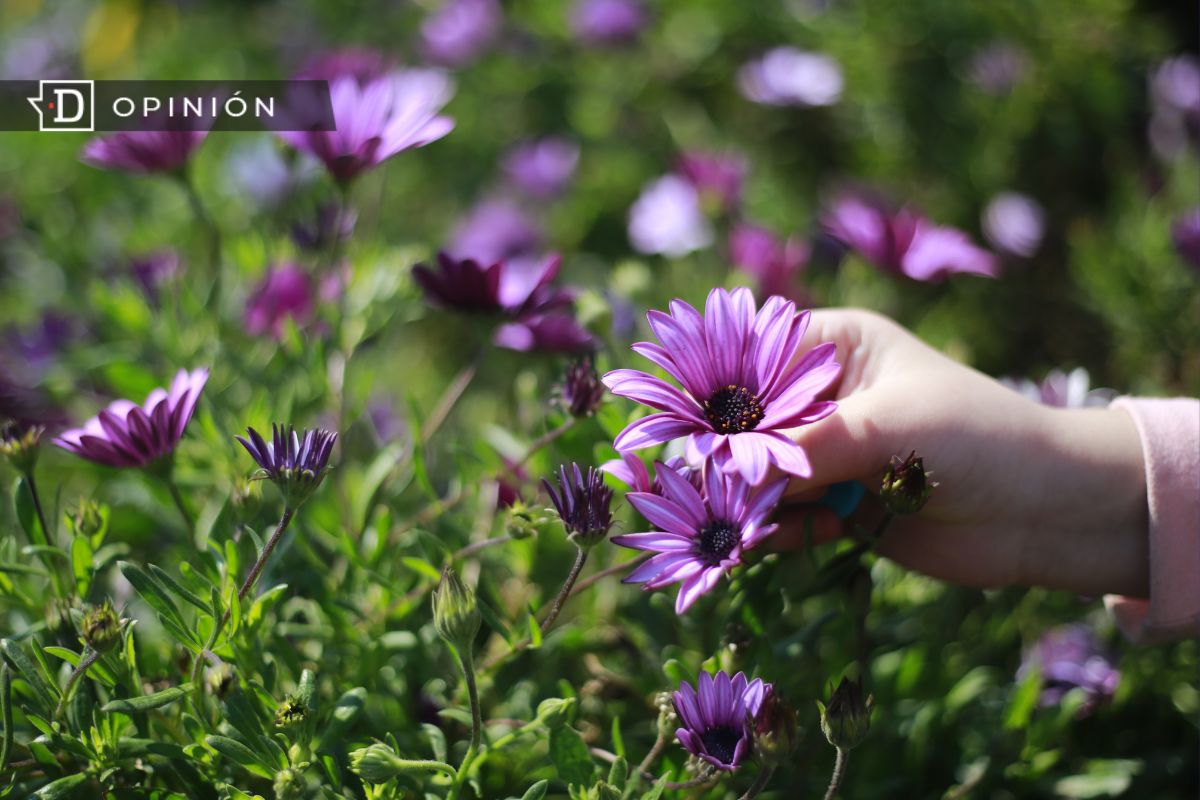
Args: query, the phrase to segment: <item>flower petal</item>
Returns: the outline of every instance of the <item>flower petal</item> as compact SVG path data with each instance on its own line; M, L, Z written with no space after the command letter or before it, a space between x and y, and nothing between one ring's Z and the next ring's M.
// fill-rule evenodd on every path
M699 529L695 521L695 512L682 506L670 499L652 493L632 492L626 495L627 500L649 521L663 531L686 537L694 537Z
M770 460L768 448L763 440L765 435L754 432L734 434L728 437L731 456L737 470L747 482L753 485L758 485L765 479Z
M630 424L615 438L614 447L621 452L640 449L665 442L688 435L696 430L696 423L668 412L662 412L645 417Z

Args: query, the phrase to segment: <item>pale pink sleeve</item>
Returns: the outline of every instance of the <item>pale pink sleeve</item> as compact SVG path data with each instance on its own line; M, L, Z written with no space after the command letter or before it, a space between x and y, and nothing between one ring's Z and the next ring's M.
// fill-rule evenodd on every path
M1200 399L1150 399L1122 397L1112 402L1112 407L1122 409L1133 418L1141 439L1145 464L1149 517L1150 596L1148 600L1111 596L1104 598L1121 630L1134 641L1145 644L1200 635Z

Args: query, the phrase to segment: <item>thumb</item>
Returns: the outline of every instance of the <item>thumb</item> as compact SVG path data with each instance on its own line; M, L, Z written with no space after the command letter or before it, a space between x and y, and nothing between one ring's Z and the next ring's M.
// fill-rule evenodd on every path
M785 496L791 498L820 487L847 480L860 480L875 491L878 487L878 478L886 468L892 454L893 445L889 437L875 421L878 417L870 390L846 396L838 401L838 411L819 422L796 429L789 434L807 453L813 472L809 479L792 479Z

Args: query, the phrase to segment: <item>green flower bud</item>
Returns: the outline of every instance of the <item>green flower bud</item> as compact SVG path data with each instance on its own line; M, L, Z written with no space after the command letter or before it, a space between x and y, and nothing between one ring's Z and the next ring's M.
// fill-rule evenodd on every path
M230 498L232 505L242 519L248 519L257 514L262 502L262 482L253 478L240 477L234 480Z
M461 650L470 650L475 636L478 632L481 620L474 593L463 584L451 567L447 566L443 571L441 580L432 597L434 622L436 629L441 637Z
M574 698L549 698L539 703L536 715L537 720L542 724L551 729L560 727L568 721L576 702Z
M906 458L893 457L890 465L884 475L881 486L881 498L889 512L899 515L915 514L924 507L937 483L927 480L931 474L926 472L921 458L916 456L914 451Z
M548 519L537 510L529 507L519 500L509 508L506 523L506 532L513 540L520 540L530 538L537 534L540 526Z
M295 768L288 768L276 773L273 786L276 800L299 800L304 794L306 790L306 782L301 771Z
M778 766L788 761L798 741L798 725L795 710L772 688L767 693L760 708L758 716L747 720L747 726L751 733L755 756L764 764Z
M405 771L405 762L386 744L377 742L368 746L353 751L349 754L350 760L350 769L368 783L379 784L384 783Z
M276 710L274 720L275 727L283 729L291 728L302 724L307 718L309 711L308 707L296 697L289 695L279 705Z
M236 674L232 666L227 662L222 661L215 666L208 668L205 679L210 692L219 699L225 698L236 684Z
M672 692L658 692L655 697L655 705L658 710L657 723L657 732L669 740L678 726L678 715L675 708Z
M110 601L106 599L100 606L92 606L84 614L81 626L81 633L87 645L99 652L104 652L108 650L119 641L124 621L119 619Z
M44 426L36 425L28 425L14 421L9 421L0 426L0 455L6 456L17 470L26 473L31 472L37 461L40 439L45 430Z
M870 715L874 705L874 698L870 694L864 698L861 675L854 684L844 677L833 693L827 706L817 701L821 719L821 729L831 745L842 750L849 750L857 746L866 736L870 727Z
M81 537L90 538L102 532L107 526L107 508L90 499L81 497L77 506L69 517L69 524L74 534Z

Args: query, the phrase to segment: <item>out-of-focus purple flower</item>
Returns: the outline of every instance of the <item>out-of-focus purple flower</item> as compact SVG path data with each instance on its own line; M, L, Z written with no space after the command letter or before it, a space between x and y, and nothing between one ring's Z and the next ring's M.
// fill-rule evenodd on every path
M700 195L704 206L711 205L728 212L737 209L741 203L743 183L749 168L745 160L738 156L699 152L692 152L681 157L677 166L677 172L690 182Z
M578 40L590 45L608 45L625 43L635 39L649 22L649 16L643 3L639 0L577 0L571 12L571 29Z
M750 485L762 484L772 463L786 473L806 478L812 474L805 450L781 431L820 421L836 411L836 403L815 399L841 374L833 342L821 343L793 364L809 322L809 311L797 313L794 303L772 296L757 313L752 293L743 287L730 292L716 287L709 293L704 315L680 299L670 302L671 315L653 309L646 317L662 345L646 342L633 344L633 350L658 365L680 383L682 389L646 373L628 369L610 371L603 379L612 393L660 410L627 426L613 442L618 451L637 450L687 436L688 460L697 464L710 456L725 473L739 472Z
M1079 367L1068 373L1058 370L1053 370L1039 383L1027 379L1011 378L999 379L1002 384L1032 400L1050 406L1064 408L1078 408L1108 405L1115 395L1114 390L1101 388L1089 390L1090 376L1086 369Z
M563 378L557 388L558 399L562 407L574 417L588 417L596 412L605 394L605 389L590 357L585 357L574 362L567 367Z
M659 254L671 257L678 257L709 246L713 240L713 231L703 212L700 195L689 181L677 175L666 175L645 186L640 196L630 209L628 223L629 240L638 252L649 255Z
M970 58L966 68L967 79L982 92L997 96L1003 96L1012 91L1027 75L1029 68L1028 58L1024 50L1011 42L997 40L975 51Z
M982 218L983 232L993 246L999 250L1021 258L1031 257L1039 249L1044 233L1045 225L1044 212L1040 204L1026 195L1014 192L1003 192L995 196L985 208Z
M294 76L298 80L320 80L333 81L343 78L352 78L361 85L366 85L393 72L398 66L395 60L379 52L364 48L348 47L325 52L310 59Z
M624 338L632 335L636 329L636 312L634 306L628 299L617 293L607 289L604 295L609 304L611 316L611 328L614 337Z
M1171 233L1172 243L1177 254L1194 267L1200 270L1200 205L1179 216L1172 225Z
M386 444L400 439L404 432L404 424L402 419L396 411L394 399L382 397L372 398L366 410L380 442Z
M991 253L973 244L965 233L954 228L936 226L927 219L907 208L893 213L881 203L863 196L848 194L840 197L822 217L822 224L831 235L881 269L921 281L938 281L953 273L967 273L995 277L999 271L999 260Z
M270 267L266 275L254 289L247 301L244 318L244 327L247 333L254 336L269 334L277 339L283 338L289 318L298 326L302 327L312 321L315 305L313 281L306 271L295 264L286 263L279 266Z
M469 259L488 264L512 258L529 256L539 248L543 237L541 229L513 202L504 198L495 198L479 203L456 227L448 251L457 259Z
M595 345L592 337L576 321L570 309L574 296L571 291L550 285L558 271L562 259L556 254L541 260L521 259L494 262L486 266L472 259L459 261L441 252L436 269L424 264L414 267L413 276L431 302L444 307L469 313L495 313L504 320L494 333L493 341L498 346L521 351L538 351L575 353L590 349Z
M402 151L422 147L447 135L454 127L453 120L438 113L454 94L454 84L443 72L430 69L406 69L390 73L364 83L351 76L339 77L329 81L330 99L336 131L282 131L277 134L288 144L321 160L335 180L344 184Z
M1120 672L1102 650L1090 628L1080 624L1071 624L1048 630L1025 655L1017 676L1021 680L1035 670L1041 673L1042 689L1039 702L1043 707L1058 705L1066 693L1076 688L1084 690L1085 701L1079 713L1084 717L1111 699L1120 682Z
M541 481L557 512L571 541L581 548L588 548L603 541L612 525L610 506L614 491L604 484L602 474L590 466L584 474L578 464L573 463L569 465L561 465L557 477L557 487L546 478Z
M58 19L50 19L44 24L26 28L14 36L6 37L4 50L0 60L0 78L13 81L58 80L71 78L77 70L75 55L78 49L72 41L71 30L78 30L78 9L57 14Z
M328 462L338 434L321 428L304 430L301 435L296 433L294 427L272 424L272 441L268 442L252 428L247 428L248 437L236 436L237 440L259 465L262 477L270 480L278 486L287 505L294 510L319 486L330 469Z
M752 741L750 726L758 717L765 695L772 690L772 684L764 684L759 678L749 682L742 671L733 676L721 671L714 676L702 671L695 689L685 682L673 696L674 706L682 724L675 734L685 750L719 770L731 772L739 767L750 752Z
M166 249L149 253L132 260L129 266L130 273L150 302L157 304L160 290L181 272L181 261L178 253L174 250Z
M448 67L457 68L466 66L480 56L494 42L503 24L503 13L498 0L448 0L421 23L421 51L430 61Z
M776 295L790 299L799 299L801 293L796 284L796 278L808 262L811 250L806 243L794 236L782 241L767 229L747 223L738 223L731 231L729 241L730 259L735 266L750 275L757 281L761 297Z
M97 137L87 142L81 152L81 160L97 168L145 174L173 172L183 167L193 153L208 136L207 130L165 130L161 131L125 131Z
M312 158L293 159L294 163L285 158L279 146L270 138L258 137L233 150L226 161L225 169L231 183L239 194L251 198L255 206L260 209L272 208L286 201L295 190L311 181L319 173L320 165Z
M40 383L45 373L54 363L66 346L79 335L79 328L75 319L54 311L47 311L33 324L24 328L13 327L5 331L0 343L0 361L12 360L13 377L26 385L35 385Z
M115 401L80 428L67 430L53 440L54 444L95 463L116 467L148 467L171 455L180 440L193 413L209 374L205 367L190 372L180 369L168 390L155 388L141 406L124 399Z
M840 98L844 87L843 73L837 61L829 56L785 46L772 49L758 59L745 64L738 72L738 85L742 95L753 102L766 105L814 107L834 105Z
M727 475L711 463L704 470L702 491L676 471L658 461L655 475L661 483L662 492L630 492L626 496L630 503L656 527L654 531L613 537L616 545L657 553L631 572L623 582L644 584L646 590L659 589L674 583L682 584L674 608L679 615L685 613L700 596L712 590L720 579L742 563L742 553L753 548L778 529L776 524L768 524L787 484L786 477L770 482L755 492L740 474Z
M1149 126L1149 136L1151 144L1158 155L1166 160L1176 160L1200 140L1200 60L1191 55L1182 55L1165 61L1151 73L1150 86L1152 105L1152 114Z
M356 210L347 206L340 207L335 204L321 204L309 218L293 223L291 231L291 239L302 249L320 252L328 251L335 236L342 241L349 239L352 235L356 226L358 214Z
M512 149L504 159L503 168L510 181L521 190L534 197L547 198L556 196L564 190L571 180L579 163L580 149L576 142L561 136L548 136L541 139L521 143Z

